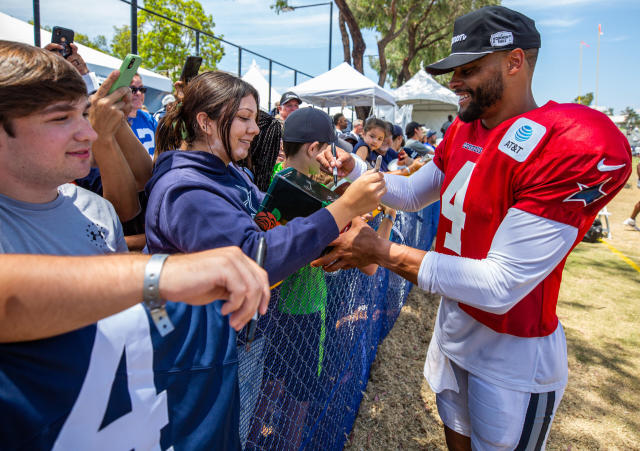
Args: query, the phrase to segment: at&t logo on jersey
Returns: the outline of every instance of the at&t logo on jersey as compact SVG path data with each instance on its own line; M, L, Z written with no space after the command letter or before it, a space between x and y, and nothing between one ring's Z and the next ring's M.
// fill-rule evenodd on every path
M520 142L524 142L530 138L533 132L533 129L528 125L523 125L523 126L519 128L516 132L515 137L516 141Z
M520 118L514 122L505 134L498 145L498 149L512 158L519 162L523 162L536 147L546 133L546 129L543 125L526 118Z

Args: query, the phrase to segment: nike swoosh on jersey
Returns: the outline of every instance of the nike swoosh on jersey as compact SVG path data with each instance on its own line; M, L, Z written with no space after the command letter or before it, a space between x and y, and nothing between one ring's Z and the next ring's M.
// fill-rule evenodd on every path
M603 159L599 161L597 165L597 169L602 172L606 172L611 171L618 169L619 169L625 166L625 164L617 165L607 165L604 163L605 159L603 157Z

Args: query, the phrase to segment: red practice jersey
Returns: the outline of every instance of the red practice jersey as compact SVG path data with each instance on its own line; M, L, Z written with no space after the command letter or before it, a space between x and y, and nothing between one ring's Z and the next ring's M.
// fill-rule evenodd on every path
M450 126L442 143L438 146L434 160L445 176L441 191L441 211L435 250L440 253L476 259L486 258L496 231L511 207L542 217L576 227L578 233L574 248L590 227L598 213L624 185L631 172L631 154L628 141L608 117L593 109L575 104L558 104L550 101L544 106L507 120L491 130L484 128L479 120L466 124L458 119ZM478 321L496 331L522 337L539 337L551 334L557 328L556 304L566 256L542 282L505 314L493 314L460 303L460 308Z

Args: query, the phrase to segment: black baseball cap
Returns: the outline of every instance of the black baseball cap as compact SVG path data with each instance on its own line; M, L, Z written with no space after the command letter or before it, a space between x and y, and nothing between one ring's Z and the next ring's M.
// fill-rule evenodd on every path
M326 112L312 107L307 107L292 112L287 118L284 123L283 137L282 138L283 142L311 143L316 141L324 143L332 143L336 141L337 137L332 120Z
M412 121L407 124L405 128L406 136L409 138L413 136L416 129L420 128L421 127L425 125L423 124L419 124L418 122Z
M402 130L400 126L394 124L392 128L392 137L395 138L399 136L403 136L403 134Z
M281 96L280 103L281 106L292 100L297 100L299 104L303 102L301 100L298 96L298 95L291 91L287 91L289 92L286 92Z
M427 72L433 75L439 75L449 72L458 67L478 59L490 53L506 50L540 48L541 43L540 35L536 28L533 20L518 12L502 6L487 6L455 19L450 55L424 68Z

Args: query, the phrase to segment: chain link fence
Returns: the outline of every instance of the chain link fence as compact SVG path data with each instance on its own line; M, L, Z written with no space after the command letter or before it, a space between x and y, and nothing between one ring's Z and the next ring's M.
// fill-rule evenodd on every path
M238 341L241 408L240 417L240 433L244 450L263 450L342 449L355 420L378 346L393 326L411 288L411 283L381 267L373 276L367 276L357 270L344 270L334 273L325 273L320 269L305 267L285 280L273 293L268 314L260 318L256 338L247 352L241 333ZM392 241L422 249L429 249L435 235L439 208L437 203L416 213L399 212L390 237ZM379 226L379 216L372 226Z

